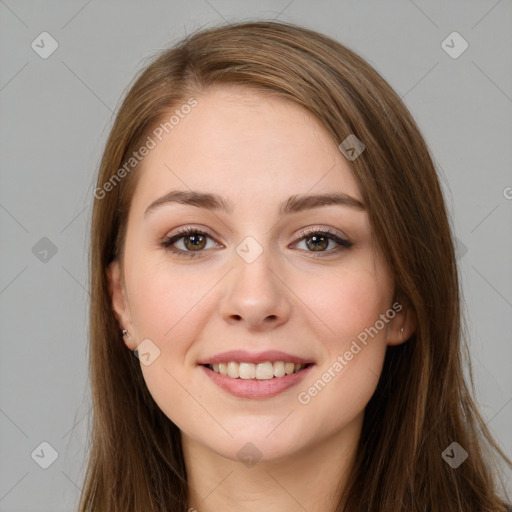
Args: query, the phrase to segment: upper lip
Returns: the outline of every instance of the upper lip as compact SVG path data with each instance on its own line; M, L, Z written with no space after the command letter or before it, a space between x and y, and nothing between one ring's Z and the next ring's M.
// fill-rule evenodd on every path
M257 364L267 362L280 361L301 364L305 364L312 363L313 361L280 351L274 350L269 350L256 353L251 353L244 350L231 350L214 355L198 362L199 365L226 363L234 361L235 362L244 362Z

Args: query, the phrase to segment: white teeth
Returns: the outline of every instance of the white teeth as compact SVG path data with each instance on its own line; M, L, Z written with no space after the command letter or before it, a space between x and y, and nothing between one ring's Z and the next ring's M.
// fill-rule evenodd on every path
M263 363L258 363L256 366L256 379L261 380L268 380L273 378L274 377L273 372L273 364L270 362L265 362Z
M274 377L283 377L285 374L285 363L281 361L275 361L273 365L273 373Z
M251 363L229 361L231 362L208 365L215 372L231 378L240 378L246 380L252 379L261 380L268 380L275 377L277 378L297 372L304 368L307 365L280 361L273 362L267 362L255 364Z
M228 362L227 371L227 375L232 378L238 378L240 377L239 370L239 365L235 362Z
M243 363L243 362L239 364L239 372L240 378L245 379L254 379L256 376L256 368L255 364L251 363Z

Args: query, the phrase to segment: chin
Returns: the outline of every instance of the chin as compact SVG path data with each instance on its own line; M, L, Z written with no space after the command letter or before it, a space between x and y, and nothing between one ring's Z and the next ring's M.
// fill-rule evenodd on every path
M277 463L292 456L304 446L304 436L294 436L285 427L279 433L280 427L275 430L255 426L252 428L246 428L240 431L240 434L234 435L234 439L226 438L220 445L217 439L212 441L211 447L225 457L237 461L244 463L249 466L251 460L261 462ZM275 426L279 423L275 421Z

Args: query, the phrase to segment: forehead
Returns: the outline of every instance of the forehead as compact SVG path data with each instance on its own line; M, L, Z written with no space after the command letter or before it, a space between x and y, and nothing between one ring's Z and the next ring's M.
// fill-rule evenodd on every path
M143 160L137 172L141 172L132 204L142 206L172 189L213 191L238 203L243 204L254 200L276 202L293 194L332 192L343 192L356 198L361 199L358 187L347 162L339 150L336 142L313 114L290 100L265 92L237 86L214 88L194 97L198 104L179 117L179 121L164 131L161 141L155 138L156 145ZM172 111L164 119L169 120Z

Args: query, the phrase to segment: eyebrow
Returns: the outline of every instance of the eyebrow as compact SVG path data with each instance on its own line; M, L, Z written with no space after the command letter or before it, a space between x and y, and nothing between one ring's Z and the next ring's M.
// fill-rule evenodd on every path
M175 203L189 205L210 210L221 211L232 214L234 210L234 206L232 202L219 195L212 193L206 193L195 191L171 191L153 202L148 206L144 212L144 218L151 212L165 205ZM365 207L363 203L357 199L344 193L322 193L324 194L306 195L293 195L281 204L279 212L281 216L311 209L332 205L337 205L349 207L358 210L364 211Z

